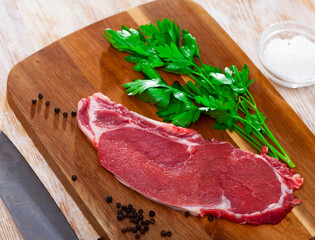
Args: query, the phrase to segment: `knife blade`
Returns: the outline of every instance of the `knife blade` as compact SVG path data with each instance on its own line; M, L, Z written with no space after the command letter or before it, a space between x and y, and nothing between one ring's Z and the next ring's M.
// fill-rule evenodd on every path
M25 240L34 240L41 239L54 240L58 239L63 240L70 240L78 239L66 219L37 176L21 154L3 132L0 129L0 196L21 232Z

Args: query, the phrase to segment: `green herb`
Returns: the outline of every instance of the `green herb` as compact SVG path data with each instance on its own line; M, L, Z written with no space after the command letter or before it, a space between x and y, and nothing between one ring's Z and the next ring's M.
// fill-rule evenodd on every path
M163 21L157 21L157 25L143 25L137 30L123 26L121 31L115 31L111 29L106 29L103 34L117 50L130 53L126 60L135 64L134 70L143 72L145 79L138 79L123 85L129 95L137 95L144 101L156 105L158 109L157 114L166 121L185 128L199 119L201 112L217 120L214 125L214 129L235 131L259 151L265 144L270 150L268 154L273 157L282 160L290 167L296 167L268 128L265 122L265 116L259 111L254 99L248 89L253 82L249 77L249 70L245 64L240 72L236 66L227 67L223 70L203 63L200 56L196 40L187 30L180 31L179 26L173 21L164 18ZM160 68L165 71L177 74L189 75L192 81L188 81L184 86L175 81L170 87L160 76L155 68Z

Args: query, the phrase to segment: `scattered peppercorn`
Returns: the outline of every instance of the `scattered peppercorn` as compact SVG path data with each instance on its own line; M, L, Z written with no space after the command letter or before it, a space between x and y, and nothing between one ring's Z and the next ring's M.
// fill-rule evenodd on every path
M121 221L124 219L123 215L121 214L120 213L117 217L118 220Z
M167 236L170 236L168 237L172 236L172 232L170 231L168 231L167 234Z
M135 237L136 239L140 239L140 235L138 234L136 234Z
M149 210L149 215L150 217L154 217L155 216L155 212L151 210L150 212Z
M126 211L126 213L131 213L131 209L129 208L127 208Z
M132 230L133 233L136 233L137 232L137 228L135 227L133 227Z
M134 221L135 224L138 224L139 222L138 218L137 220L136 218Z
M149 230L149 226L148 225L144 225L144 228L147 232Z
M64 118L67 118L68 114L69 113L65 112L63 114Z
M136 211L136 210L137 209L133 208L132 207L131 212L137 214Z
M166 231L162 230L164 231L161 231L161 236L164 237L167 235Z
M213 221L214 217L211 215L209 215L208 218L209 221Z
M124 233L128 232L127 231L127 228L122 228L121 232Z
M141 228L140 231L141 234L145 234L146 230L143 228Z
M132 218L132 213L129 213L127 214L128 218Z
M117 213L118 215L123 213L121 209L117 210Z
M71 114L73 117L76 116L76 111L72 111Z
M54 113L59 113L60 112L60 108L59 107L55 107L54 111L56 112Z
M189 212L185 212L185 217L189 217L190 215L190 213Z
M139 231L141 228L141 224L137 224L136 226Z
M141 221L141 225L146 225L145 221Z
M155 219L150 219L150 223L153 224L155 224Z
M106 202L109 203L113 202L112 201L112 197L111 196L107 196L106 198Z
M121 205L118 201L116 204L116 208L120 208L121 206Z
M139 215L138 218L140 221L143 220L143 215Z
M41 93L39 93L38 96L39 99L42 99L43 98L43 94Z
M130 203L128 206L129 209L132 209L133 207Z
M36 99L32 99L32 103L35 104L37 103L37 100Z
M149 220L145 220L145 224L148 225L150 224L150 221Z
M121 208L122 210L126 211L127 207L124 205L122 205Z
M132 227L127 227L127 232L128 232L132 231Z
M141 216L143 214L143 210L141 209L139 209L138 212Z
M73 180L71 181L76 181L77 180L77 176L76 175L72 175L71 179Z
M45 103L47 107L50 105L50 101L46 101Z
M132 216L135 218L139 217L138 216L138 214L136 213L132 213Z
M102 238L98 238L97 240L102 240Z

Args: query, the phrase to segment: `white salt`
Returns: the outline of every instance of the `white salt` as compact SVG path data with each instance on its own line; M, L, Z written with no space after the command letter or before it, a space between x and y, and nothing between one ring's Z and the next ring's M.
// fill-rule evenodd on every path
M295 79L296 81L300 80L304 80L308 78L315 77L315 43L311 41L302 35L298 35L290 39L274 39L269 42L266 47L264 53L264 57L267 65L275 72L286 76Z

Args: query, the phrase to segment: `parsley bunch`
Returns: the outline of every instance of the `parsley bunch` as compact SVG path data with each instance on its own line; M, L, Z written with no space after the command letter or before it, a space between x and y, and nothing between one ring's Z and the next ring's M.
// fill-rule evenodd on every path
M268 128L265 122L265 116L259 111L254 99L248 89L253 80L249 78L249 70L245 64L240 72L236 66L227 67L223 70L203 63L201 59L196 40L187 30L180 31L179 26L169 19L163 19L163 21L157 20L157 26L152 24L140 26L137 30L123 26L121 31L115 31L111 29L106 29L103 34L117 50L130 53L126 60L135 64L134 70L143 72L145 79L138 79L123 85L129 95L137 95L144 101L156 105L158 110L157 114L166 121L182 127L187 127L199 118L201 113L206 114L215 119L214 129L235 131L259 151L265 144L270 150L268 154L274 158L283 160L290 167L296 167ZM157 68L176 74L189 75L192 81L188 81L184 86L175 81L171 86L166 83L157 72Z

